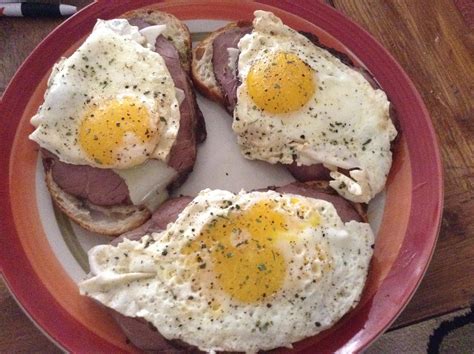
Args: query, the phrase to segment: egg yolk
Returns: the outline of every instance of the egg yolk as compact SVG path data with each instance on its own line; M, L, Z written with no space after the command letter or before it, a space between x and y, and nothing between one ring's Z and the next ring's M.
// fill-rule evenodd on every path
M144 162L153 150L156 145L158 138L157 129L153 127L148 109L139 101L127 97L121 100L111 100L99 106L94 105L88 110L79 127L79 143L85 153L91 160L104 167L128 168Z
M282 288L287 272L287 266L284 256L276 245L277 242L288 237L290 229L294 231L294 225L287 222L287 216L281 212L275 210L275 202L271 201L256 202L251 208L241 213L232 213L227 217L219 217L205 227L199 237L192 242L184 251L185 255L194 252L209 252L212 263L212 271L221 289L235 299L247 303L252 303L264 300ZM203 262L206 257L198 254L197 260ZM207 264L201 263L199 268L206 268ZM311 224L315 221L313 216Z
M315 86L313 70L295 54L282 52L278 52L258 60L251 68L246 79L246 81L249 95L258 107L270 113L287 113L298 110L306 104L313 95L315 91Z

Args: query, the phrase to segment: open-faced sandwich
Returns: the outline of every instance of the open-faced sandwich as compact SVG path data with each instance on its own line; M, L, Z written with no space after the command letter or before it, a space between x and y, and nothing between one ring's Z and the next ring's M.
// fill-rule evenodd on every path
M384 188L392 161L391 142L395 139L397 132L391 119L390 103L385 94L365 70L354 66L348 56L322 45L316 36L306 33L301 33L283 24L281 20L270 12L256 11L253 23L239 22L230 24L211 34L195 48L192 66L193 79L197 88L206 96L222 104L233 116L233 128L242 152L245 158L285 164L293 175L300 181L328 179L332 188L351 201L367 203Z
M189 76L191 57L191 40L188 28L174 16L149 8L145 11L134 11L127 13L120 19L98 20L92 32L75 52L55 65L50 76L43 103L31 121L36 130L29 137L40 145L46 176L47 186L56 205L73 220L86 229L100 234L117 235L137 227L149 219L152 213L168 196L167 191L180 185L192 170L196 157L197 144L205 139L206 135L204 120L197 104Z
M109 245L99 245L89 250L90 275L79 284L81 293L108 307L132 343L143 350L164 353L207 351L246 352L251 353L281 347L291 348L293 343L316 334L332 326L359 301L364 287L373 250L374 236L360 206L344 199L323 183L294 183L287 186L260 191L233 193L221 190L203 190L195 198L185 197L170 199L157 209L151 220L140 228L115 240Z
M391 162L390 146L397 133L390 119L389 102L383 92L351 65L348 58L325 48L310 34L301 34L287 27L270 12L257 11L253 23L233 23L213 33L195 48L193 63L189 58L189 35L174 18L148 10L125 14L126 20L99 21L93 33L76 53L58 65L52 76L44 104L34 121L39 127L31 136L44 148L45 163L51 191L57 188L95 218L97 213L123 207L138 208L153 204L146 209L149 220L120 230L121 235L109 244L96 246L89 251L90 274L79 285L80 292L108 308L131 342L144 351L171 352L255 352L285 347L330 328L359 302L365 285L374 245L374 235L367 221L364 204L384 187ZM233 127L244 157L288 165L293 174L303 180L314 180L254 191L237 193L221 190L204 189L195 197L171 198L160 205L162 190L182 182L194 163L196 143L205 137L204 125L185 73L190 65L195 83L204 94L221 103L234 115ZM126 198L107 205L101 204L91 197L89 186L76 192L66 188L69 178L61 178L56 170L85 168L122 179L125 184L107 182L112 197L119 188L127 188ZM53 95L63 82L74 82L68 101L79 100L79 110L67 124L48 119ZM73 95L86 79L73 81L68 77L85 73L94 77L84 98ZM90 94L90 87L119 88L105 101L100 94ZM128 174L137 179L137 187L145 195L135 203ZM106 65L117 65L110 75L118 76L114 80L104 79L103 69ZM135 47L133 52L118 43L107 44L115 36ZM146 174L150 163L159 165L153 173ZM116 214L112 225L120 224L124 217ZM97 50L87 42L97 36ZM160 183L149 182L154 175L161 175ZM111 135L114 139L101 142L105 135ZM320 182L323 173L331 181ZM151 118L156 106L158 119ZM179 138L184 126L186 138ZM70 117L66 106L63 116ZM150 191L156 197L147 200Z

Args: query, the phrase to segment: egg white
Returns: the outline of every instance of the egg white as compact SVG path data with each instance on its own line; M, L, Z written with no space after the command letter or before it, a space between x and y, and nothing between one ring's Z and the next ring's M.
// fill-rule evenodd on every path
M322 163L331 170L331 184L342 196L355 202L367 202L383 189L392 161L390 143L395 137L397 133L389 117L389 101L382 90L372 88L369 83L359 72L347 66L327 51L314 45L305 37L282 23L282 21L271 13L256 10L252 33L245 35L239 43L240 54L238 64L238 71L241 84L237 91L237 103L234 113L233 129L237 134L238 142L245 157L251 159L257 159L275 163L291 164L294 160L300 165L308 165ZM282 114L269 113L257 107L249 94L246 79L253 64L277 52L293 53L311 67L316 85L314 95L304 107L293 112ZM337 167L351 171L349 178L336 171Z
M332 204L325 201L291 195L282 195L272 191L235 194L219 190L204 190L181 212L175 223L169 224L165 231L145 236L139 241L125 240L117 246L101 245L93 248L89 253L91 272L89 278L79 284L81 294L86 295L127 316L143 318L152 323L166 339L179 339L204 351L214 350L255 352L283 346L290 347L293 343L330 327L359 301L365 282L371 257L374 237L368 224L352 221L343 224ZM289 244L283 236L276 245L284 256L287 272L281 289L264 300L249 303L236 300L218 286L211 286L216 266L200 252L207 267L197 270L192 265L196 254L183 254L183 250L198 237L204 229L217 220L248 211L255 203L271 201L276 204L275 209L290 219L305 218L301 213L317 213L320 218L319 226L290 229L294 233ZM315 251L320 250L326 257Z
M116 20L107 21L99 20L91 33L80 47L69 57L56 64L49 79L43 103L30 122L37 128L29 137L42 147L54 153L64 162L72 164L81 164L101 168L105 167L86 155L78 142L79 127L90 105L103 106L107 101L131 98L147 109L151 118L151 127L157 128L160 136L157 144L152 151L150 157L166 162L178 132L180 116L176 90L173 81L162 57L151 49L151 45L135 26L130 26L127 20ZM127 136L127 140L138 145L128 147L129 154L139 159L143 149L136 139ZM123 168L117 161L115 166L107 167ZM154 31L155 36L160 32Z

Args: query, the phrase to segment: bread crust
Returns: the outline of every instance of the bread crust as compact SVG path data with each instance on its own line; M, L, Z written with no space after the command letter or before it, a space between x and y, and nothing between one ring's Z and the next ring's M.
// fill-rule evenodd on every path
M121 15L120 18L130 19L135 18L139 18L151 24L164 24L171 27L167 28L163 34L166 38L172 42L179 52L181 64L189 75L191 72L192 53L191 49L192 45L190 31L186 25L173 15L160 11L157 5L153 5L143 8L129 11Z
M116 236L139 227L151 217L150 211L145 206L125 205L119 205L111 207L102 207L79 199L64 191L54 182L51 171L47 171L45 179L47 187L56 206L72 220L85 229L89 231L109 236Z
M202 95L224 106L225 106L225 100L223 92L216 80L212 64L213 46L214 39L220 34L232 28L247 26L252 23L245 21L239 21L230 23L223 27L211 33L194 48L192 58L191 75L194 85Z

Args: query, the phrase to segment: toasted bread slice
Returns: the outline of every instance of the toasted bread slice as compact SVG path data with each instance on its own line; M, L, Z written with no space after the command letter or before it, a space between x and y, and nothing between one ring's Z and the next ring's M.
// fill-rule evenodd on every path
M224 94L221 89L216 80L212 63L213 51L213 43L215 38L220 34L232 28L246 26L250 24L245 21L240 21L227 24L227 25L211 33L193 49L192 66L191 71L194 84L201 94L214 101L224 106L225 102Z
M167 340L153 324L140 317L128 317L114 310L107 308L122 329L129 340L139 348L146 351L171 352L195 352L196 348L181 341L173 340ZM327 181L313 181L305 183L294 182L285 186L277 187L273 186L266 188L259 189L259 191L276 190L277 192L301 195L312 198L317 197L332 202L330 195L341 202L334 207L346 208L344 214L356 216L356 214L346 212L348 208L353 208L354 212L358 214L359 218L353 219L360 222L367 222L367 215L364 206L358 203L353 203L345 200L332 189ZM147 223L138 229L125 234L111 241L111 244L115 246L127 239L132 240L140 240L143 236L152 232L160 232L166 229L166 224L176 222L179 215L186 207L192 201L192 197L178 197L169 200L161 206ZM338 210L339 215L342 217L342 210ZM327 195L330 197L323 197Z
M119 17L130 20L131 19L139 19L153 25L158 25L165 24L166 28L163 34L169 41L171 41L178 51L180 56L180 60L182 65L188 74L191 72L191 63L192 59L191 44L191 35L187 26L173 15L158 10L156 6L148 6L148 7L127 12Z
M72 220L88 231L110 236L116 236L128 231L135 229L146 222L151 217L151 213L145 206L125 205L118 205L109 207L99 206L84 200L79 199L63 190L54 182L51 171L46 171L46 183L52 198L56 206ZM164 36L174 44L178 51L181 64L188 74L190 73L192 55L191 54L191 37L188 28L182 22L172 15L157 10L155 6L145 8L128 12L122 15L121 18L130 19L139 19L149 24L167 24Z
M45 179L49 191L55 204L71 219L85 229L89 231L110 236L115 236L138 227L147 221L151 215L150 211L144 206L138 206L130 205L107 207L98 206L91 203L82 201L62 190L53 180L51 171L48 171Z

